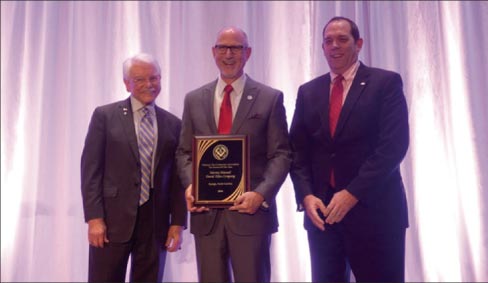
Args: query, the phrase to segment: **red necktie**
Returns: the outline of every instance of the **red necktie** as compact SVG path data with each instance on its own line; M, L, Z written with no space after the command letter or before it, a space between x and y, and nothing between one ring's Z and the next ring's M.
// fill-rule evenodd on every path
M342 75L338 75L334 80L334 84L332 88L330 100L329 119L329 123L331 135L333 138L335 131L341 110L342 106L343 96L343 89L342 80L344 79Z
M231 93L233 89L232 85L227 85L224 89L225 94L220 108L220 112L218 128L218 133L221 134L230 134L232 126L232 108L230 98L230 93Z
M334 80L334 84L332 88L330 100L329 117L329 125L332 138L334 136L337 124L340 114L342 106L343 96L343 89L342 80L344 79L342 75L338 75ZM335 188L335 180L333 168L332 170L331 168L330 183Z

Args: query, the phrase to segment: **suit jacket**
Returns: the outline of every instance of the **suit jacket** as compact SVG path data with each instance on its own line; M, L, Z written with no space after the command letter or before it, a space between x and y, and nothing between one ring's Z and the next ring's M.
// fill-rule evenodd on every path
M86 138L81 160L81 184L85 221L95 218L104 218L107 226L108 239L112 242L126 242L131 238L137 215L140 194L141 168L137 140L130 99L121 101L96 108L93 113ZM154 175L154 186L152 194L154 207L154 231L158 240L162 242L166 239L169 224L186 226L186 209L183 190L176 173L174 154L178 144L181 125L181 121L174 115L156 106L156 115L158 130L158 140L155 154Z
M408 226L407 206L403 183L400 173L400 164L406 153L409 141L408 111L402 88L402 80L399 74L381 69L367 67L361 63L345 100L336 129L335 137L331 137L329 126L329 88L331 81L330 73L319 77L299 87L295 112L290 131L290 137L294 155L294 161L290 172L296 195L297 205L301 205L304 197L309 194L313 194L323 200L326 206L335 192L330 186L329 181L330 171L334 170L336 188L341 189L345 188L360 200L342 221L347 229L352 231L375 232L404 228ZM306 215L304 225L306 229L316 229Z
M291 161L286 114L283 102L283 93L257 82L248 77L245 85L243 94L232 124L231 134L239 134L248 135L250 140L250 183L251 189L262 194L269 205L269 209L260 209L253 215L246 214L233 211L229 213L229 225L234 233L244 235L272 233L277 231L278 223L276 211L275 197L288 174ZM182 128L179 147L177 151L178 170L182 183L185 188L192 183L192 141L194 135L217 135L218 133L213 110L214 96L217 80L187 94L185 98ZM190 231L195 234L208 234L212 229L216 216L217 210L212 208L209 212L199 213L192 213Z

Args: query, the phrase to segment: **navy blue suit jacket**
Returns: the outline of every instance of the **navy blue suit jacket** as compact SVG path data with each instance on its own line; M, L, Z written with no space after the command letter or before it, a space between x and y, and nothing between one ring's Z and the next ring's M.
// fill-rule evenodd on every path
M294 159L290 173L296 195L297 205L301 205L304 197L310 193L318 197L327 205L335 192L329 185L330 170L333 168L337 190L346 189L360 201L352 208L342 221L347 229L374 233L388 230L403 229L408 226L407 204L400 169L400 164L406 153L409 141L408 111L403 91L402 80L399 74L381 69L367 67L361 63L348 93L339 117L335 136L331 137L329 126L329 88L331 81L330 72L300 86L297 97L295 112L290 131L291 146L294 152ZM305 214L304 225L306 229L317 229Z

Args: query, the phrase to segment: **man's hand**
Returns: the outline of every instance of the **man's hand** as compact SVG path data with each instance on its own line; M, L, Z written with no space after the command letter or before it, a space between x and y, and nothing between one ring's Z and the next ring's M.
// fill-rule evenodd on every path
M106 226L104 221L103 218L96 218L88 221L88 238L89 244L95 247L103 248L104 247L104 243L108 243L109 241L106 234Z
M185 194L187 209L190 212L198 212L209 211L209 208L202 206L203 207L198 207L194 206L194 198L192 192L192 186L191 184L186 188L185 193Z
M326 218L325 222L329 224L337 223L341 221L350 210L356 205L358 201L356 197L355 197L345 189L334 194L324 213L324 215Z
M181 249L181 244L183 240L182 234L183 228L183 226L175 225L171 225L169 228L165 245L167 251L170 252L174 252L180 249Z
M303 203L307 215L314 225L318 228L323 231L325 230L325 223L321 217L319 216L318 211L319 209L325 216L326 208L322 200L311 194L309 194L304 198Z
M263 202L264 201L264 197L259 193L252 191L248 191L250 192L246 192L240 196L235 200L234 205L229 208L229 210L236 210L241 213L243 213L254 214L259 208Z

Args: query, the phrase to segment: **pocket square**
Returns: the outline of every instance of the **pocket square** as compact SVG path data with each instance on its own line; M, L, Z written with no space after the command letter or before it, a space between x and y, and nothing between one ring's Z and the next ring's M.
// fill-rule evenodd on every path
M251 115L247 118L250 119L261 119L262 117L262 115L258 113L255 113Z

